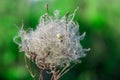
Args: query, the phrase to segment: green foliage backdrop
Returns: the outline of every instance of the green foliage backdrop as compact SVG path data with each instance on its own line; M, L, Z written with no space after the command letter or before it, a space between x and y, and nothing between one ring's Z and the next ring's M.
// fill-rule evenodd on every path
M18 29L17 31L16 25L20 27L22 24L22 20L26 29L27 28L30 27L35 28L38 23L39 17L46 12L45 4L47 4L48 2L49 7L49 11L51 15L53 15L53 11L56 10L60 10L60 16L62 16L68 11L72 13L73 12L75 8L79 6L79 9L77 13L76 12L75 21L79 22L80 28L80 33L86 32L87 34L84 40L81 42L84 47L89 47L92 49L91 50L86 57L82 59L82 63L77 65L61 78L61 80L120 80L120 28L120 1L118 0L0 0L0 80L33 80L29 73L28 72L25 66L24 59L24 53L20 53L18 47L13 41L13 37L17 34Z

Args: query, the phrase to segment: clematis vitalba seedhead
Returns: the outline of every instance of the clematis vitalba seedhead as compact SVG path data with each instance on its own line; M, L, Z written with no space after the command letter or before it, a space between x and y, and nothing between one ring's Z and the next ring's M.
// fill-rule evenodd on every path
M43 14L40 18L39 23L36 28L35 30L29 29L29 31L24 30L23 27L19 30L18 34L14 39L15 43L17 43L19 47L20 51L24 52L26 57L31 60L39 67L41 75L40 78L40 80L44 80L43 71L45 71L45 69L48 74L52 74L51 79L49 80L57 80L65 73L74 65L79 62L81 57L85 57L86 55L86 51L88 51L91 49L84 49L80 43L80 41L84 39L86 33L85 32L81 35L80 36L79 29L79 25L73 21L76 10L75 11L73 14L68 14L64 16L61 18L59 18L59 11L55 11L54 14L54 16L51 16L47 13ZM18 42L17 39L21 39L21 42Z

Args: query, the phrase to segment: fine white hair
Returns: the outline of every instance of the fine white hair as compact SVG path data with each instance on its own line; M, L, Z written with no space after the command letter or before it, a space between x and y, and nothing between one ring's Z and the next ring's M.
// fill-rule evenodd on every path
M57 66L61 67L65 66L66 63L70 63L73 62L75 63L79 61L81 57L85 57L86 55L85 51L89 51L89 49L84 49L80 43L80 40L83 40L85 36L86 33L85 32L81 35L80 36L79 29L79 25L73 21L74 16L74 12L72 15L66 15L61 18L59 18L59 11L55 11L54 16L49 16L48 13L46 13L40 17L39 23L36 28L35 30L30 29L27 31L23 29L23 27L19 30L18 34L14 39L15 42L19 45L20 51L26 52L25 53L25 54L30 60L30 55L31 53L35 53L37 55L35 64L39 66L38 64L39 60L44 59L44 63L49 63L51 67L52 66ZM20 38L21 40L21 42L18 42L17 39Z

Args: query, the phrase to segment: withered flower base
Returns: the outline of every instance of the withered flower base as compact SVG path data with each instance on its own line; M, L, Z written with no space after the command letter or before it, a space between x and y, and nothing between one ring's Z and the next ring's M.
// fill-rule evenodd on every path
M84 32L81 36L79 33L79 25L73 21L73 20L76 10L75 10L73 14L70 15L68 12L64 17L60 18L59 17L59 11L55 11L54 14L54 16L49 16L48 13L45 13L45 14L41 16L39 23L35 30L30 29L25 31L23 28L23 25L22 27L19 31L18 36L15 37L14 40L19 46L20 50L24 52L26 57L34 62L40 70L40 75L39 80L57 80L73 67L76 63L80 62L80 58L86 56L85 52L90 50L88 49L83 49L82 45L80 44L80 40L83 40L85 36L85 34ZM21 40L21 42L17 42L18 38L22 39ZM73 63L75 64L71 64L71 62Z

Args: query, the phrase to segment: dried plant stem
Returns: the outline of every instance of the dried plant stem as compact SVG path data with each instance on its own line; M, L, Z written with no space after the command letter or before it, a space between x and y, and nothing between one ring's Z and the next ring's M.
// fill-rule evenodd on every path
M59 74L58 72L58 77L59 79L61 75L67 68L68 67L64 67L60 72Z
M33 73L27 62L27 59L25 55L24 54L25 63L26 67L28 70L33 79L35 79L35 74L33 74Z
M58 78L62 77L65 73L67 73L70 69L74 67L76 65L74 65L64 71Z
M57 76L58 76L59 79L62 74L63 73L67 70L66 69L71 65L68 63L66 63L66 66L59 72Z
M40 70L40 73L39 80L43 80L43 78L42 74L43 70Z
M48 4L46 4L46 8L48 15L49 13Z
M58 80L57 74L54 70L53 73L53 80Z

